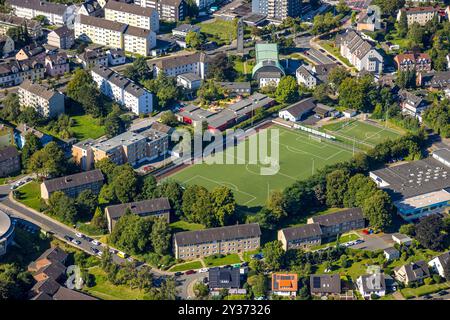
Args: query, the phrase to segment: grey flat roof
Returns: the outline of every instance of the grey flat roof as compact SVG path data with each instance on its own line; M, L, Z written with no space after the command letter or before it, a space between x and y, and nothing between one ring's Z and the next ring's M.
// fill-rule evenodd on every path
M11 220L9 216L5 213L2 211L0 211L0 239L10 230L12 223L11 225Z
M394 200L398 200L402 198L408 198L436 191L450 187L450 168L449 168L439 161L433 158L427 158L425 159L399 165L373 171L371 173L389 184L389 186L384 187Z
M443 149L439 149L433 152L433 154L445 160L446 161L450 162L450 150L446 148L441 148Z

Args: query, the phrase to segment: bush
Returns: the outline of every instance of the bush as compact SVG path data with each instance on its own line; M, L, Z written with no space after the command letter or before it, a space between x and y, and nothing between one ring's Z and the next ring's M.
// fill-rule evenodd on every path
M437 274L434 274L432 277L434 282L437 283L441 283L443 279Z
M430 285L434 283L434 282L433 278L428 278L424 279L425 286L426 285Z

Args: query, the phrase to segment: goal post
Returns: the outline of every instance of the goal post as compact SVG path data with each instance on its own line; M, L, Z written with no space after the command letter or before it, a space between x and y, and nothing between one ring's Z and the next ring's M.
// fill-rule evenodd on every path
M322 142L322 138L320 136L312 135L314 134L309 134L309 138L310 140L314 140L318 142Z

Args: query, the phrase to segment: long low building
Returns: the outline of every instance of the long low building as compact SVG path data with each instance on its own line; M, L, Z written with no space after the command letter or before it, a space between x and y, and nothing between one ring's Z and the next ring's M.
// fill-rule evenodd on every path
M391 197L401 217L407 221L414 221L424 216L435 213L443 212L450 205L450 177L449 173L450 153L448 149L435 150L431 157L425 159L388 167L370 172L370 176L377 184L381 188L387 192Z
M171 77L175 77L182 74L191 73L195 74L202 79L206 79L207 67L209 59L205 53L199 52L192 53L172 56L160 58L155 61L149 60L149 67L154 71L154 77L158 76L161 72Z
M278 239L282 244L284 250L309 248L321 244L322 240L328 240L341 234L354 230L360 229L365 227L365 220L361 208L350 208L333 213L315 216L307 220L307 224L278 230Z
M0 256L4 255L7 251L8 246L13 243L14 233L14 226L10 218L5 212L1 211L0 212Z
M260 247L260 241L261 231L258 223L252 223L250 224L242 224L208 229L193 231L181 232L174 234L173 247L174 254L176 259L190 260L204 257L216 254L224 254L238 253L255 250Z
M158 198L154 199L146 200L135 202L116 205L105 207L105 212L108 224L108 229L110 233L111 233L115 225L120 218L125 215L127 208L134 214L138 215L142 217L156 217L165 219L169 224L170 220L171 207L168 198Z
M29 19L33 19L39 16L44 16L48 23L61 25L73 22L76 12L76 5L68 5L56 3L40 0L7 0L7 3L13 8L13 12L16 16Z
M84 15L78 15L75 21L74 29L76 38L86 41L114 48L119 48L124 50L127 52L138 54L144 56L149 56L152 48L156 47L156 33L147 29L140 28L116 21L112 21L96 17Z
M53 193L59 191L65 193L67 196L75 198L82 192L85 190L91 190L95 194L99 193L104 181L104 177L100 169L89 171L75 174L53 179L47 180L41 183L41 198L47 200L48 200Z
M101 66L94 66L91 71L91 74L99 89L103 94L114 100L129 110L138 115L151 113L153 110L153 94L133 81L108 68Z
M145 8L137 6L136 5L118 1L108 1L104 7L105 17L108 20L128 24L128 25L153 31L158 33L159 29L159 16L157 10L153 8L147 7Z

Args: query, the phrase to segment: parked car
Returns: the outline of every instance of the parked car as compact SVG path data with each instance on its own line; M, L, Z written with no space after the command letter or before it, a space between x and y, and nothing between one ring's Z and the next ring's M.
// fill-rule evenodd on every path
M115 249L111 248L110 247L109 252L113 254L117 254L118 251Z
M174 276L175 275L176 276L180 276L184 273L180 272L175 272Z
M71 242L73 239L72 237L66 235L65 237L64 235L64 239Z
M100 257L103 255L103 251L99 250L98 249L97 255Z
M189 275L197 273L193 270L189 270L184 273L187 275Z
M199 271L199 273L204 273L208 272L208 268L201 268Z
M98 254L99 250L93 247L90 247L90 249L94 254Z
M94 239L90 242L93 244L97 246L100 245L100 242L95 239Z
M209 282L208 277L204 277L206 278L203 278L203 283L206 284Z
M80 245L81 243L81 241L74 239L73 238L71 242L77 245Z
M75 235L79 238L84 238L84 235L80 233L76 233Z

